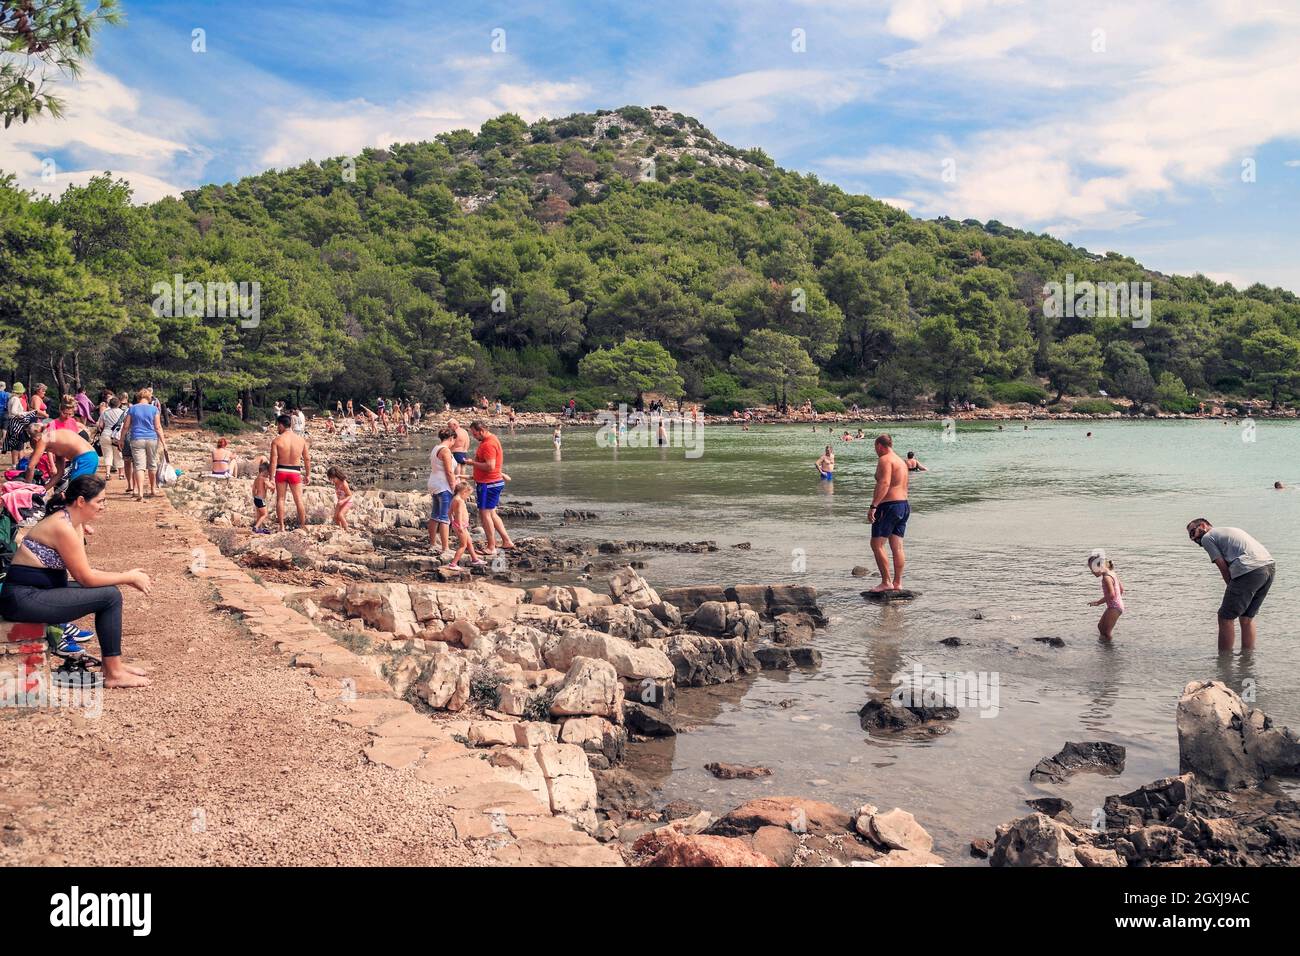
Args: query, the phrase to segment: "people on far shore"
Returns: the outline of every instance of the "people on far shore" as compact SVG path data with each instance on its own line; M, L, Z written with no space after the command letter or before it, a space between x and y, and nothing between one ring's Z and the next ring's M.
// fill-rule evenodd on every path
M875 440L874 447L878 458L872 502L867 517L871 525L871 546L881 580L871 591L876 593L902 590L905 561L904 538L910 511L908 496L909 472L902 459L894 452L892 437L882 433ZM892 575L889 562L891 555L893 563Z
M1235 623L1240 621L1242 651L1254 650L1256 642L1255 618L1272 585L1275 575L1275 561L1266 548L1245 531L1232 527L1214 528L1207 518L1194 518L1187 526L1188 537L1206 550L1227 585L1218 613L1218 652L1231 653L1236 640Z

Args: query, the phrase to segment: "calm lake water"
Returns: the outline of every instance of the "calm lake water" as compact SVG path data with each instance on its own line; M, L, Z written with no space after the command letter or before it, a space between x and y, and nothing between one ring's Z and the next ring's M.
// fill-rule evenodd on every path
M547 431L503 433L509 499L530 501L546 520L518 525L519 532L590 538L716 539L722 550L705 555L653 554L643 572L654 587L704 583L795 583L815 585L832 624L815 637L824 663L814 671L766 672L741 684L684 693L680 711L698 726L672 741L639 746L632 767L661 788L663 800L683 798L720 812L756 795L803 794L851 809L864 802L909 809L936 838L936 850L952 863L969 862L965 845L1025 811L1025 798L1059 794L1085 822L1104 798L1178 771L1175 704L1186 681L1213 677L1256 694L1256 703L1282 723L1300 727L1300 561L1292 535L1300 520L1300 492L1272 490L1275 479L1300 488L1300 424L1258 422L1252 438L1238 423L1090 421L959 425L951 442L937 423L893 426L897 451L914 450L931 471L913 476L906 584L924 593L913 603L885 608L864 603L858 592L875 583L866 520L876 459L870 442L833 442L838 461L833 488L820 481L812 464L829 439L824 426L708 427L701 457L688 459L681 448L600 449L592 429L569 431L558 455ZM928 672L986 671L999 679L996 717L968 710L941 736L924 742L874 740L861 730L856 712L873 692L887 693L918 664ZM1223 584L1206 554L1186 538L1185 523L1198 515L1254 533L1278 560L1278 577L1259 619L1257 652L1220 659L1215 647L1215 616ZM1030 784L1028 772L1041 757L1056 753L1067 740L1106 740L1128 748L1126 771L1118 778L1083 774L1059 786ZM1095 625L1100 585L1084 565L1092 548L1105 548L1125 585L1127 607L1112 647L1097 644ZM702 766L712 761L764 764L775 773L758 781L717 781ZM557 519L565 507L595 510L601 518L563 529ZM849 572L855 564L871 566L873 578L854 579ZM1066 641L1058 650L1033 641L1043 635ZM951 649L938 642L953 635L967 643Z

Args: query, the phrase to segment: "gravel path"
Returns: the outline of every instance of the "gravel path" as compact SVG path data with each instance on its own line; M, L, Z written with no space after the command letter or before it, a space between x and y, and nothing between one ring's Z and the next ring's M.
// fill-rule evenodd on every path
M230 616L213 610L213 586L186 573L190 554L183 533L169 526L170 508L162 498L139 505L124 497L116 480L90 549L92 562L99 568L143 567L154 580L150 597L125 588L124 648L127 660L147 668L154 682L148 689L105 691L98 717L65 708L51 711L0 709L0 865L473 865L495 863L487 848L458 842L439 790L417 780L411 770L397 771L367 762L361 752L371 737L364 731L331 720L343 707L315 697L311 676L255 640Z

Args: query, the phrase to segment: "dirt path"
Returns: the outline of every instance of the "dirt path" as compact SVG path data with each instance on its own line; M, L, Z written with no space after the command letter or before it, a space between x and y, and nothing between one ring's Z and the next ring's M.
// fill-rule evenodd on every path
M361 754L371 736L364 730L334 722L340 706L317 698L308 671L292 668L262 640L258 641L232 617L214 610L214 586L187 573L191 553L184 533L173 526L171 508L161 499L140 505L123 497L116 481L90 550L92 562L99 568L144 567L155 583L150 597L125 588L125 659L148 668L155 683L142 690L104 692L102 714L96 717L68 709L37 711L0 708L0 865L236 865L469 865L495 862L487 847L459 842L439 792L406 771L369 763Z

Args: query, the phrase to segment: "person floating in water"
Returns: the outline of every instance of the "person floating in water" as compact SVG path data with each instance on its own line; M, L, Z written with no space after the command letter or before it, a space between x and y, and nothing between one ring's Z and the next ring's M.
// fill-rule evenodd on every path
M910 511L908 496L909 471L903 461L893 450L891 435L882 434L876 438L874 445L879 460L875 475L876 482L868 518L871 523L871 545L882 582L870 591L877 592L902 590L905 555L903 542ZM894 572L891 576L886 550L887 544L892 554Z
M1124 589L1122 583L1114 572L1114 562L1106 558L1103 551L1097 550L1091 553L1087 562L1088 569L1097 577L1101 578L1102 588L1102 598L1089 602L1089 606L1095 607L1105 605L1106 609L1098 621L1099 640L1107 643L1111 641L1114 627L1125 608L1123 599Z
M910 450L907 454L905 463L909 472L925 472L929 469L921 463L915 456L915 452Z
M835 462L835 457L831 446L827 445L822 455L817 460L816 467L823 481L832 481L834 476Z

